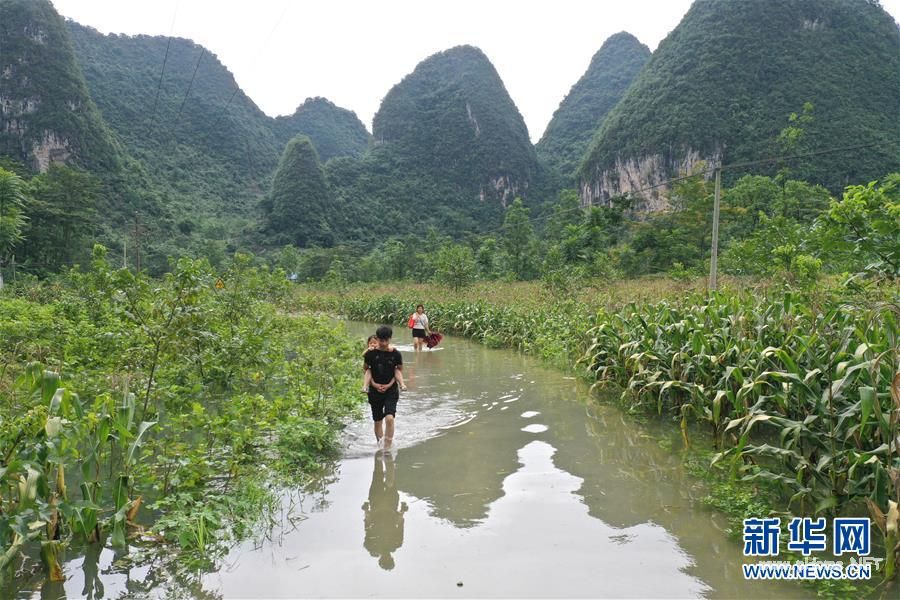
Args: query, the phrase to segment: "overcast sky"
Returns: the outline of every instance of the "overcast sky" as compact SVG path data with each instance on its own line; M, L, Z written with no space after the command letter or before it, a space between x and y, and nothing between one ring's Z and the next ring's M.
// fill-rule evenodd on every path
M372 119L386 93L428 55L457 45L472 44L483 50L495 66L526 123L533 141L538 140L563 97L586 69L591 58L608 36L623 30L631 33L652 50L680 22L692 0L456 0L444 2L385 0L51 0L62 15L106 33L171 35L188 38L210 49L233 74L244 92L266 113L273 116L291 113L306 97L321 96L355 112L371 131ZM900 17L900 0L882 0L882 5L896 20Z

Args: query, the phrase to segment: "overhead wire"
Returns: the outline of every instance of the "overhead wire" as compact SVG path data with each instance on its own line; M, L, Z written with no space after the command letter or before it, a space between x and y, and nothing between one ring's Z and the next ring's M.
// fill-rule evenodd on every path
M148 132L152 130L155 119L156 112L161 92L161 89L165 73L172 40L172 32L173 34L178 11L180 0L177 0L175 6L169 32L166 49L154 102L150 115L149 121Z
M171 123L171 128L173 131L179 119L183 109L191 92L202 59L206 51L205 47L200 46L200 53L194 68L190 82L184 97L179 107L179 109Z
M630 195L637 195L647 191L703 175L714 173L718 169L722 171L775 162L787 161L839 152L863 149L878 146L886 146L900 143L900 139L894 139L855 145L830 148L801 154L776 156L750 161L745 161L717 166L708 166L704 169L699 170L690 174L667 179L663 181L634 190L630 190L624 193ZM560 210L531 219L531 223L537 223L566 213L583 212L587 209L597 205L592 203L588 205ZM481 235L498 233L505 228L501 225L500 227L480 232Z
M250 68L252 68L270 42L281 23L290 5L290 1L286 1L278 18L268 34L265 38L262 44L250 62ZM242 91L235 78L234 82L235 88L224 106L210 128L207 134L207 142L208 140L209 132L215 131L217 126L224 116L237 94Z

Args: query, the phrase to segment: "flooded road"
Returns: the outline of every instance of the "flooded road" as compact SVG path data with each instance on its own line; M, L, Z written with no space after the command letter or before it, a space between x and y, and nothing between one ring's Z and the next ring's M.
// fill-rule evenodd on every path
M66 581L20 596L37 598L122 597L285 598L290 597L556 597L759 598L812 597L812 590L795 585L744 581L740 544L726 535L724 518L702 505L705 488L684 471L677 450L680 446L679 429L671 424L641 425L615 407L592 400L585 384L512 351L490 349L460 338L446 338L437 351L414 353L404 328L395 341L403 356L408 392L400 395L394 451L377 451L368 410L345 430L343 457L311 491L287 490L271 536L235 546L214 572L194 573L187 582L106 548L92 547L90 555L65 562ZM375 326L350 322L348 332L362 342Z
M369 415L347 429L344 456L331 479L319 493L304 498L294 511L304 518L271 542L235 547L219 571L203 576L203 589L229 597L806 597L812 593L800 587L743 581L741 547L721 530L725 521L702 505L703 487L687 476L671 447L679 447L677 427L640 426L613 407L591 402L586 385L508 350L494 350L457 338L447 338L438 351L414 353L402 329L396 342L403 355L407 391L399 401L394 452L377 452ZM361 340L375 327L352 323L349 332Z

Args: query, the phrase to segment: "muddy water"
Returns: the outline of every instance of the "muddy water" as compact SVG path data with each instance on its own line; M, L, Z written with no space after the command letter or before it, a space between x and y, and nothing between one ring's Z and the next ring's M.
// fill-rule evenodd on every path
M368 417L347 430L345 453L331 481L316 495L304 499L298 512L305 518L270 542L237 546L218 572L205 575L202 587L229 597L499 597L780 597L809 595L799 587L744 582L741 571L741 547L722 532L723 522L699 502L705 491L685 474L672 448L678 446L676 429L639 426L612 407L591 403L586 386L515 352L489 349L458 338L447 338L438 351L414 353L403 336L396 341L404 356L408 389L399 402L394 453L377 452ZM351 334L362 339L373 327L350 323Z
M400 399L394 451L376 452L369 415L347 427L342 458L313 491L285 491L283 512L269 537L236 546L217 569L183 581L153 573L147 565L101 548L98 555L65 562L66 583L46 585L32 597L182 596L187 597L705 597L728 598L807 597L811 593L800 586L743 581L741 547L724 533L724 520L701 504L705 489L683 471L677 451L680 445L676 426L639 425L612 406L592 401L584 384L511 351L489 349L459 338L446 338L438 351L414 353L405 335L396 341L405 358L404 372L409 389ZM349 333L362 340L374 327L351 322Z

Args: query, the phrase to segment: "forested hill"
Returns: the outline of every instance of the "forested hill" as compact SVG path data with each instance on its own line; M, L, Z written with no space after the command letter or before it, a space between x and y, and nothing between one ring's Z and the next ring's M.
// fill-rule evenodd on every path
M72 48L63 20L47 0L0 0L0 120L0 152L24 163L36 171L44 171L53 163L68 163L108 173L121 170L123 156L93 103Z
M97 219L84 219L83 229L88 229L95 238L109 243L117 235L113 232L127 221L137 218L155 219L155 231L165 231L168 214L154 192L144 169L131 158L107 126L92 98L84 78L65 24L48 0L0 0L0 161L34 173L45 173L55 165L67 165L90 172L92 176L86 186L93 191L76 201L72 199L80 193L70 190L69 205L79 205L81 212L100 215ZM34 231L45 221L36 214L28 213L29 225ZM76 253L60 249L70 262Z
M606 116L620 100L651 55L649 48L628 32L620 32L608 38L593 57L586 72L571 89L555 112L536 148L538 155L567 178L572 178L587 149L592 137Z
M653 186L703 160L729 163L871 143L879 145L853 151L819 155L803 161L754 167L755 172L773 172L781 168L791 168L791 177L823 184L836 193L846 184L868 181L900 167L900 145L886 143L900 138L900 33L894 20L876 2L863 0L757 0L749 3L726 0L697 0L677 27L662 42L620 103L606 118L579 171L583 202L601 202L620 192ZM665 207L665 186L646 192L646 208ZM779 133L790 125L795 129L779 141ZM799 117L790 124L786 118L793 112Z
M337 106L325 98L317 97L307 99L292 115L275 117L274 131L280 147L284 148L290 140L299 134L307 135L318 152L319 158L323 162L338 156L347 156L360 157L368 148L372 137L354 112Z
M453 184L475 201L488 198L508 203L517 195L527 195L528 185L537 174L537 158L524 121L494 67L482 51L471 46L459 46L428 57L388 92L373 120L375 144L387 148L398 165L409 172L427 174Z
M706 161L738 162L846 146L875 145L791 162L755 165L746 172L824 184L835 194L848 183L864 183L900 168L900 107L900 30L877 2L862 0L698 0L653 55L629 33L608 38L560 106L535 150L524 121L490 60L477 47L459 46L428 56L386 94L368 132L355 114L319 97L306 99L291 116L267 117L237 85L232 73L209 50L183 38L109 35L61 18L48 0L0 0L0 164L22 173L33 201L26 208L28 245L14 252L46 271L85 259L95 239L123 251L127 244L140 245L145 266L151 253L155 268L164 268L168 256L205 255L216 261L241 248L268 253L283 245L367 247L398 235L435 242L442 234L459 240L498 230L516 196L540 218L553 209L562 189L578 184L584 202L598 203L620 193L653 186L636 208L666 208L669 194L663 182ZM56 240L39 240L40 223L62 222L72 232L76 205L95 211L65 257L55 255ZM85 172L47 172L50 163L63 163ZM68 195L77 181L84 183L78 204ZM726 186L744 173L727 171Z
M106 121L136 158L141 161L173 202L211 213L245 213L265 187L281 152L271 127L270 119L239 89L231 73L206 49L186 39L144 36L104 35L91 28L69 21L68 26L91 93Z

